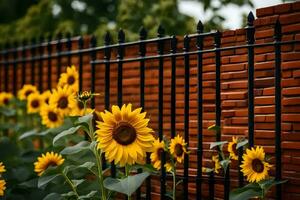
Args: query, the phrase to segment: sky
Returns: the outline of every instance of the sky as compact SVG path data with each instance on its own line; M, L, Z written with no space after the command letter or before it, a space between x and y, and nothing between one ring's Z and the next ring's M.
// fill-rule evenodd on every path
M252 1L254 5L254 9L249 6L244 6L240 8L237 6L233 5L229 5L225 7L222 8L220 12L226 19L224 23L224 27L227 29L234 29L241 28L242 20L242 14L244 13L248 14L251 10L255 16L255 10L258 8L266 7L276 5L282 3L282 1L280 0L252 0ZM212 14L210 13L204 13L202 4L197 1L187 0L180 0L179 3L179 10L180 12L193 17L198 21L199 20L205 22L206 18ZM219 1L214 1L217 2Z

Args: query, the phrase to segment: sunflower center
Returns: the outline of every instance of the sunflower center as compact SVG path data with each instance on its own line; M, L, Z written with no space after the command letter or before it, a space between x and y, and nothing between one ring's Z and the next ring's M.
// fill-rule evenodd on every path
M45 99L45 103L48 104L49 104L49 97Z
M80 100L79 102L78 100L77 105L80 110L84 109L84 105Z
M38 108L40 104L38 100L34 100L31 102L31 106L34 108Z
M49 166L54 166L52 167L57 166L57 163L53 161L51 161L47 163L46 168L51 167Z
M260 160L256 158L256 160L255 158L252 162L252 167L255 172L260 173L264 171L264 165L261 160Z
M181 155L182 157L183 151L184 153L183 148L181 144L176 144L175 147L175 152L176 156L180 157Z
M58 102L58 107L62 109L64 109L68 107L68 98L64 96L60 98Z
M70 85L74 84L75 80L74 76L69 76L67 81L68 83L68 85Z
M54 122L58 120L57 114L51 111L48 113L48 117L50 121Z
M6 106L7 104L8 106L9 100L8 98L4 98L3 102Z
M28 97L33 91L32 90L28 90L25 92L25 96Z
M235 142L232 146L232 150L235 155L238 155L238 152L236 148L237 144Z
M124 145L128 145L134 142L137 136L135 128L127 122L121 122L114 128L113 132L113 136L112 136L114 140L116 140L119 144Z

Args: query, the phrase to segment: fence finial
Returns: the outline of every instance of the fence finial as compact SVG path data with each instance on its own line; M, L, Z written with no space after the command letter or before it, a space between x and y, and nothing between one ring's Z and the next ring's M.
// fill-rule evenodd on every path
M142 26L140 29L139 33L140 37L140 40L145 40L147 37L147 33L146 29Z
M90 41L90 47L95 47L97 42L95 35L92 35Z
M250 11L247 18L247 26L253 26L253 23L255 18L252 12L253 11Z
M165 33L165 30L161 24L160 24L157 31L157 36L159 37L163 37Z
M204 27L202 22L201 21L200 19L197 24L197 33L203 33Z
M83 37L81 35L78 40L78 45L80 49L83 48L83 43L84 45L83 41Z
M119 43L123 43L125 40L125 34L123 30L121 28L118 33L118 41Z
M188 51L190 42L190 39L188 35L185 35L184 38L184 46L183 50L186 51Z
M111 41L111 36L109 31L107 31L104 37L104 43L105 45L109 45Z
M275 24L274 31L274 39L276 40L280 40L281 38L281 24L279 20L280 19L277 19Z
M215 48L219 48L220 46L221 38L221 34L219 30L217 30L214 36L214 44Z

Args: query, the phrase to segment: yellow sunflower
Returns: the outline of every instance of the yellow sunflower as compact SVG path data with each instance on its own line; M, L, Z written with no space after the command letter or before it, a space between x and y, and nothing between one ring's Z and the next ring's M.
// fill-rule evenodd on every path
M60 87L69 86L74 92L78 92L79 88L79 83L78 79L79 79L78 71L77 71L75 66L73 64L71 67L67 67L66 73L62 73L59 80L58 86Z
M47 91L44 91L41 95L44 102L44 103L49 104L49 100L52 94L50 90L45 90Z
M214 171L215 173L219 173L219 169L221 169L221 165L219 159L220 158L216 155L214 156L212 156L212 160L214 163Z
M42 120L42 124L49 128L53 128L61 126L64 122L64 117L57 109L52 106L45 104L44 104L41 109L40 114Z
M75 103L76 101L75 95L70 87L66 86L62 87L58 87L57 90L53 90L53 93L49 100L49 104L52 106L53 106L59 110L62 114L67 115L71 112L71 105Z
M0 196L4 196L4 192L6 188L5 184L6 186L6 184L5 180L0 180Z
M230 158L234 160L238 160L238 152L236 148L238 141L239 140L235 137L232 137L232 142L229 142L228 147L228 151L230 154Z
M258 146L255 148L247 149L245 154L243 155L243 159L241 167L241 171L243 172L244 176L247 176L247 180L250 182L258 182L268 177L268 172L272 166L269 163L265 162L265 153L263 147Z
M0 93L0 106L4 105L8 105L10 100L13 98L13 94L5 92L1 92L3 93Z
M80 101L76 100L78 101L72 101L71 104L71 111L69 115L72 116L83 116L85 114L89 114L93 113L94 110L90 108L86 108L86 112L85 110L86 113L84 113L84 104Z
M37 158L37 160L34 164L34 171L39 175L37 176L41 176L44 171L50 166L58 166L62 164L63 164L64 160L61 155L58 154L53 152L47 152L46 154L42 154L41 156Z
M34 93L38 91L36 87L37 86L29 85L31 84L27 84L25 85L24 85L22 89L18 92L18 96L20 100L26 100L28 96L32 93Z
M6 172L5 166L4 166L2 162L0 162L0 173Z
M167 172L170 172L172 170L172 166L170 162L170 157L168 153L165 150L165 145L164 141L162 141L160 142L158 138L157 140L155 140L153 144L153 148L152 152L150 156L150 158L153 164L154 165L152 166L158 170L162 169L161 168L161 153L165 151L165 152L166 152L166 162L164 166L165 166Z
M141 112L143 108L139 108L132 111L132 105L130 104L126 105L124 104L121 109L117 106L112 106L112 112L105 110L105 112L101 112L101 117L103 121L97 121L97 128L96 135L98 143L98 148L105 152L106 159L110 162L114 161L117 165L118 163L121 167L127 164L133 164L137 162L143 162L147 152L151 152L154 139L153 134L152 136L153 131L148 125L149 119L145 118L146 112Z
M177 162L182 163L184 159L184 154L188 153L187 152L186 148L186 144L184 140L181 136L177 135L175 138L171 139L170 145L169 148L171 155L175 158Z
M41 95L37 92L33 93L32 93L28 96L27 101L27 112L30 113L35 113L39 112L41 107L43 104L43 100Z

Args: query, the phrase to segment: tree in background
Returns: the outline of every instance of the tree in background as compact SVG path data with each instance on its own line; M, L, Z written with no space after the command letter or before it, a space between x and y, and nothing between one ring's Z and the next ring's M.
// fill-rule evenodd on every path
M106 30L116 34L118 29L123 28L126 33L126 40L133 40L138 38L138 31L142 25L148 30L149 37L156 37L158 24L162 24L166 30L166 34L176 34L180 35L195 32L196 22L193 18L179 12L178 7L178 0L93 0L24 0L20 1L16 0L0 0L0 42L3 43L11 40L18 41L42 35L55 35L58 33L70 33L74 35L83 34L95 34L101 42ZM215 0L220 3L213 3L209 0L196 0L202 2L205 12L209 11L213 13L212 17L205 21L206 32L213 29L223 30L222 23L224 19L219 13L220 7L231 3L239 6L246 5L252 6L251 0Z

